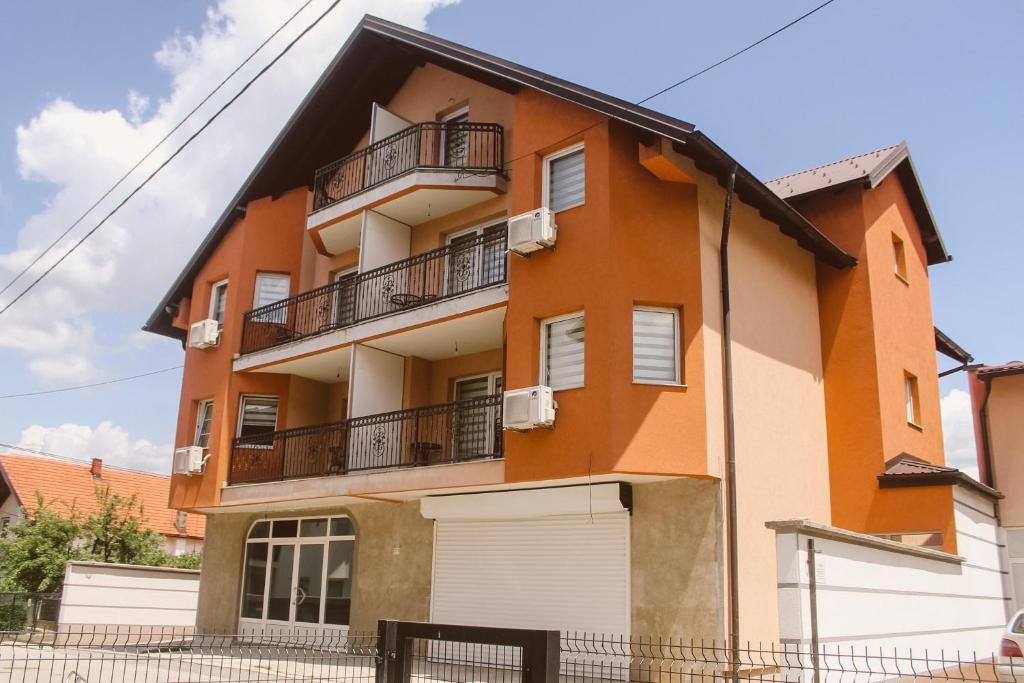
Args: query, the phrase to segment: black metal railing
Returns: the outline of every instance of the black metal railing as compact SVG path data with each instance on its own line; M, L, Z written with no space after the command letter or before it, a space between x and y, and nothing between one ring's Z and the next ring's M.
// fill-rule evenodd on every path
M0 592L0 631L6 631L28 629L35 629L41 626L54 626L57 622L60 606L61 593L15 592Z
M243 317L241 353L245 354L274 347L506 282L507 278L507 228L499 228L377 268L248 312Z
M504 161L503 127L493 123L452 122L426 122L413 125L317 170L314 179L313 212L317 211L404 174L415 169L443 169L479 173L498 174L502 172Z
M233 447L229 475L229 484L252 483L344 474L368 470L402 468L462 462L479 459L501 457L503 450L501 423L501 394L349 419L345 421L236 438Z

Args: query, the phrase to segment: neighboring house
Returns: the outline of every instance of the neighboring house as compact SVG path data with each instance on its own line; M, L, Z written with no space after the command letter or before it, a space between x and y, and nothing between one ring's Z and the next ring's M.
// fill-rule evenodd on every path
M1013 361L1002 365L976 365L969 368L971 397L972 401L980 478L983 482L997 488L1006 495L999 505L999 521L1004 530L1012 586L1017 608L1024 606L1024 362Z
M38 502L38 493L42 495L45 504L62 513L74 507L83 517L98 509L95 487L108 487L112 493L124 497L135 496L143 511L145 526L164 537L164 550L175 555L202 550L205 523L203 516L170 509L167 502L170 485L170 477L150 473L103 466L102 459L94 458L90 464L31 455L0 454L0 527L15 523L21 518L23 509L36 510Z
M943 568L959 567L956 489L990 500L998 494L945 467L928 267L949 260L904 143L763 184L691 124L422 33L369 17L362 22L233 199L144 327L187 346L176 441L183 473L172 476L170 506L209 515L198 611L200 627L222 629L268 626L374 629L378 617L710 638L725 636L735 605L743 640L774 640L780 635L775 531L765 523L796 518L945 551ZM503 415L503 393L540 385L551 388L558 407L552 428L502 431L502 421L522 425L519 406ZM558 228L552 249L532 243L519 215L550 209ZM998 617L964 628L999 627L1002 595L991 595ZM730 496L730 452L735 456L735 496ZM736 581L731 583L728 558L734 549ZM726 235L727 274L719 256Z

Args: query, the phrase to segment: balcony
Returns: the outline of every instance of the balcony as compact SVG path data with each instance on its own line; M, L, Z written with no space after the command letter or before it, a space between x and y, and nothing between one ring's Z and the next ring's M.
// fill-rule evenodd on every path
M236 438L233 445L228 480L229 485L261 483L304 478L335 476L361 472L382 471L501 458L503 453L501 422L501 394L348 419L340 422L283 430L270 433Z
M312 209L306 225L321 253L334 254L358 246L362 211L370 208L390 218L412 226L454 212L494 196L505 191L503 129L499 124L463 122L455 123L427 122L413 125L318 170L314 176Z
M504 283L507 279L507 230L495 231L404 259L251 311L244 315L241 349L243 355L283 345L468 294Z

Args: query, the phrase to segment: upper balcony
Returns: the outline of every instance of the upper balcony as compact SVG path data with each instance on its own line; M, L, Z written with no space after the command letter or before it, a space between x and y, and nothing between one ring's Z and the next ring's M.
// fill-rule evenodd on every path
M314 242L322 253L335 254L358 246L362 211L371 208L393 219L412 226L449 214L505 192L504 161L504 130L496 123L458 122L427 122L412 125L318 170L314 179L312 210L307 220Z
M240 353L244 355L277 347L381 318L399 314L501 285L507 281L507 227L496 226L491 230L453 242L445 246L342 279L330 284L248 312L244 315Z

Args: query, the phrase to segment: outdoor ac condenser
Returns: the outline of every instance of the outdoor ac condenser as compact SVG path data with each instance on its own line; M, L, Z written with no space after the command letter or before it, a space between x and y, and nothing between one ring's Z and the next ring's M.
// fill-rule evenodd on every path
M503 428L509 430L522 431L542 427L549 428L554 425L556 406L551 388L546 386L535 386L527 388L504 391L502 416Z
M543 207L530 212L511 217L508 222L508 244L511 251L521 255L527 255L540 249L554 247L557 235L557 228L553 213L549 208Z
M193 348L204 349L216 346L219 342L219 323L214 319L205 319L191 325L189 335L189 346Z
M188 475L202 473L204 468L205 462L209 456L204 456L204 449L199 446L190 446L174 450L172 473Z

